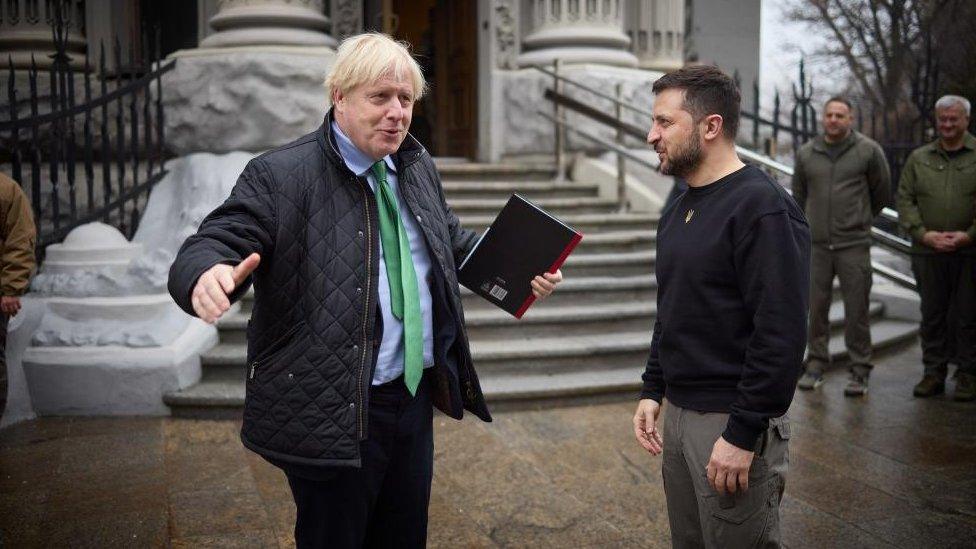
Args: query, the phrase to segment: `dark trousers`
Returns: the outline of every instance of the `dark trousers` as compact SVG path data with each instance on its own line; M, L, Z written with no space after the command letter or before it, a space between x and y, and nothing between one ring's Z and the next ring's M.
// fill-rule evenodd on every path
M387 547L422 548L426 545L428 507L433 467L433 410L426 375L413 398L401 378L370 389L368 438L361 443L362 468L334 468L325 480L311 480L288 473L288 479L297 508L295 535L297 548L334 548Z
M941 253L929 255L915 255L912 259L912 267L917 281L921 304L921 314L920 335L925 373L945 378L947 371L947 363L952 359L950 345L951 338L949 332L954 325L956 349L955 355L959 361L959 371L976 375L976 257L962 255L958 253ZM955 311L955 323L950 323L950 311Z
M8 390L8 383L6 359L6 348L8 321L8 315L0 313L0 418L2 418L6 405Z
M829 343L830 334L829 311L832 300L832 286L835 275L839 280L844 308L844 338L850 361L852 373L866 377L871 371L872 346L869 319L869 299L872 283L872 272L870 264L870 249L865 245L836 250L814 245L812 249L811 266L810 308L808 343L808 371L822 373L830 362Z

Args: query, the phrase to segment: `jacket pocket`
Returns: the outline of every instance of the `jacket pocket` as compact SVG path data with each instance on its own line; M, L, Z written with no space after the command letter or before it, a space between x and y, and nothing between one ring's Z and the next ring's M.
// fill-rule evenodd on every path
M305 321L301 321L288 330L273 342L263 349L248 364L247 376L249 381L253 380L258 376L263 377L271 374L289 361L283 359L293 354L297 347L302 347L293 343L299 335L306 331L307 325Z

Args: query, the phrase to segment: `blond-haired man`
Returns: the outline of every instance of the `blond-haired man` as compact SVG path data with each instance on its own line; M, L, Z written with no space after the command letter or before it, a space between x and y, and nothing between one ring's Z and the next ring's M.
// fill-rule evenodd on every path
M458 419L466 408L485 421L491 420L472 364L455 270L475 242L477 234L463 228L446 203L433 161L423 146L407 133L414 103L425 93L424 75L404 45L375 32L349 38L339 46L335 64L326 81L333 105L320 129L289 144L259 156L248 164L227 201L210 214L183 246L170 271L170 292L184 310L214 323L253 282L254 308L249 326L245 408L241 436L243 444L285 471L297 506L296 539L298 547L424 547L433 458L432 405ZM540 298L549 294L562 275L538 276L531 285Z

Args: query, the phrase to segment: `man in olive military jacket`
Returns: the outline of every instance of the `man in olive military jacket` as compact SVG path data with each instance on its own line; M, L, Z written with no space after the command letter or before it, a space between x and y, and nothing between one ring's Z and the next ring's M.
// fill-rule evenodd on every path
M912 152L902 170L897 201L901 227L912 237L912 264L921 300L920 336L922 345L924 377L914 388L915 397L930 397L944 392L949 352L950 309L956 307L955 327L956 355L959 359L955 400L968 401L976 399L976 245L976 138L968 132L970 102L963 97L948 95L937 100L936 111L939 139Z
M824 368L830 363L828 314L832 300L833 279L839 277L845 316L845 342L851 361L850 379L844 391L846 396L861 396L866 393L871 364L872 345L869 322L869 296L872 284L872 271L870 265L871 228L874 217L890 202L890 174L883 150L876 142L853 130L852 104L842 97L833 97L824 105L822 122L824 133L804 145L797 153L792 184L795 201L805 212L811 230L812 242L810 305L807 366L798 386L802 390L814 389L822 384Z

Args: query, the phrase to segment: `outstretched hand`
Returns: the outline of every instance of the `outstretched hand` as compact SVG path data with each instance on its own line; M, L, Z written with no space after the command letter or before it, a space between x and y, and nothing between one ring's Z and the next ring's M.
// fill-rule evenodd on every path
M555 289L558 284L563 281L561 270L557 269L556 273L544 273L543 275L537 276L531 281L531 285L533 293L537 299L544 299L550 295Z
M260 263L260 254L253 253L235 266L221 264L215 265L200 276L191 295L191 302L195 313L204 321L211 324L215 322L229 309L231 304L228 298L241 283L245 281Z

